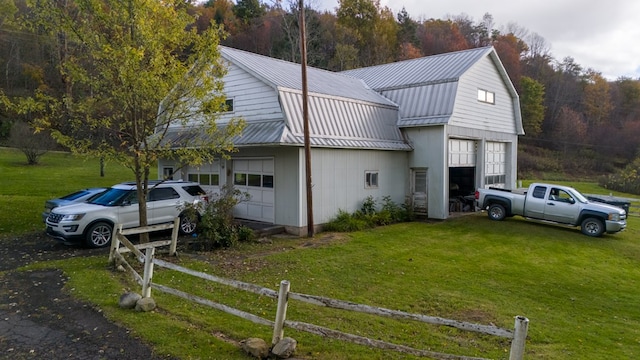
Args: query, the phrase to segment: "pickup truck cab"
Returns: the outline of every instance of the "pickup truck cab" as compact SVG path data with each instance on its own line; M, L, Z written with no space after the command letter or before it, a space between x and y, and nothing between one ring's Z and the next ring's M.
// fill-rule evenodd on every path
M475 194L476 206L481 209L486 210L490 219L499 221L511 216L518 215L531 219L573 226L580 226L583 234L596 237L601 236L604 232L615 233L624 230L626 226L626 213L624 209L615 206L602 203L591 202L578 191L571 187L552 184L532 183L526 191L509 190L493 188L487 189L478 189Z

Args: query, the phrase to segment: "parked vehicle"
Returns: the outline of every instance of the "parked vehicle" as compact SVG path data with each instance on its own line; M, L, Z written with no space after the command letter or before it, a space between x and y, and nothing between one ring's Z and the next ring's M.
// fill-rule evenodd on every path
M136 185L133 181L115 185L87 202L54 208L46 220L46 231L49 236L64 241L83 241L90 247L103 247L110 244L115 224L122 224L125 229L139 226L139 210ZM147 215L148 225L172 222L176 217L180 217L180 232L184 234L191 234L195 232L197 220L187 214L187 205L192 204L203 212L208 199L205 192L197 182L175 181L151 181L149 185L150 189L147 198Z
M66 195L59 198L51 199L45 202L44 210L42 214L43 222L46 222L46 220L52 210L53 209L60 206L64 206L77 203L82 203L87 201L98 194L104 192L107 188L100 188L89 188L80 190Z
M624 209L611 205L595 202L591 202L580 192L570 187L551 184L533 183L523 192L495 188L485 189L479 189L475 192L476 206L487 211L490 219L499 221L511 216L519 215L529 219L539 220L574 226L580 226L583 234L596 237L601 236L604 232L615 233L624 230L626 226L626 213Z

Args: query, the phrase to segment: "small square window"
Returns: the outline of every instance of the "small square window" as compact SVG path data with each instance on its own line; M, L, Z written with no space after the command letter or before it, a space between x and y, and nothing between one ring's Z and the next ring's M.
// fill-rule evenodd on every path
M163 179L168 180L173 180L174 171L173 167L164 167L163 170Z
M260 174L248 174L248 186L259 187L261 187L261 183L262 178Z
M234 185L245 186L247 185L247 174L245 173L235 173L234 176Z
M490 104L495 104L495 93L486 90L480 89L478 89L478 95L477 99L478 101Z
M365 188L377 188L378 186L378 172L376 171L366 171L365 174Z

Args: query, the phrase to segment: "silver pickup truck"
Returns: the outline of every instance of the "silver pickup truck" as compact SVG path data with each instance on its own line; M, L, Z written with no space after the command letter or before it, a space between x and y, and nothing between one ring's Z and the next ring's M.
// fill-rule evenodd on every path
M596 237L601 236L604 232L615 233L624 230L626 226L626 213L624 209L603 203L591 202L578 191L570 187L551 184L533 183L525 191L509 190L492 188L488 189L479 189L475 192L476 206L481 209L486 210L490 219L498 221L517 214L526 218L574 226L580 226L583 234Z

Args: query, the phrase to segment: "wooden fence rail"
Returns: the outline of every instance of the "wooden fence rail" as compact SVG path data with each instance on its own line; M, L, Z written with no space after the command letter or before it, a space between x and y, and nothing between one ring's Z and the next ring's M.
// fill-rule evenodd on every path
M479 358L428 351L368 338L298 321L287 320L286 316L289 300L295 300L319 306L358 312L404 320L412 320L437 325L449 326L462 330L475 332L512 339L509 360L519 360L523 359L529 320L521 316L516 316L514 332L494 326L484 325L381 308L318 296L291 292L289 282L285 280L281 282L279 292L257 285L220 277L186 268L160 259L155 259L155 247L171 245L175 255L175 242L159 241L142 245L134 245L124 237L121 227L113 233L118 233L118 243L113 247L108 260L120 262L130 271L142 286L142 297L151 297L151 288L201 304L253 322L273 328L272 344L274 345L284 337L284 328L286 327L322 336L350 342L371 347L437 359L479 360ZM169 269L259 295L277 299L277 309L274 322L253 314L160 284L152 283L154 265ZM144 275L140 276L120 253L132 251L140 262L144 262ZM144 229L149 232L157 229ZM121 243L126 248L119 248ZM144 247L144 254L139 250Z

